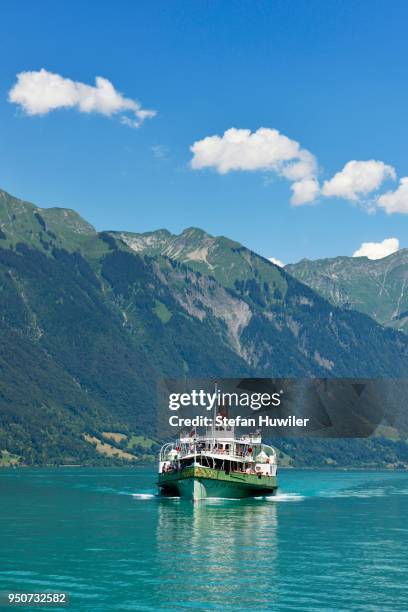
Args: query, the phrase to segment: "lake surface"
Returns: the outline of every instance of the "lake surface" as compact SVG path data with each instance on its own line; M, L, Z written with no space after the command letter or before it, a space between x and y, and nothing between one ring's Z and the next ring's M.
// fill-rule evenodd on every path
M408 610L408 474L401 472L351 472L280 470L280 490L276 499L216 500L197 503L155 497L154 468L139 467L131 469L38 469L0 470L0 590L37 591L48 590L69 592L71 599L69 610L111 611L116 610L297 610L301 611L344 610Z

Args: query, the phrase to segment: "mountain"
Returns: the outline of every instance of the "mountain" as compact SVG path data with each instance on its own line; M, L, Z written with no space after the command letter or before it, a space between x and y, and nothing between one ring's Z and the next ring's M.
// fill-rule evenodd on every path
M72 210L43 209L0 192L0 447L4 463L42 464L124 462L155 453L155 398L157 381L162 377L222 377L317 376L322 377L405 376L407 372L408 338L395 330L383 328L366 315L336 307L282 269L226 237L213 237L194 227L175 236L164 230L143 235L123 232L98 232ZM339 465L342 457L373 457L373 449L365 442L341 455L337 441L327 441L322 447L285 441L281 450L299 464L325 463L329 456ZM386 457L388 463L400 461L404 452L393 447Z
M250 316L243 329L239 330L242 356L262 375L300 376L305 375L330 376L391 376L391 370L387 372L374 356L374 343L381 343L378 334L385 340L383 327L372 327L372 321L356 312L343 308L335 308L304 284L297 281L291 274L236 242L222 236L214 237L197 228L188 228L179 235L174 235L166 230L141 234L133 234L124 232L112 233L137 254L150 257L164 257L183 264L200 273L214 279L230 293L244 301L250 308ZM406 368L396 355L391 358L400 373ZM398 345L407 340L394 333L391 340Z
M284 289L286 284L278 268L271 265L269 261L261 257L238 243L223 236L214 237L198 228L188 228L179 235L174 235L166 230L141 234L122 232L115 233L133 252L154 257L160 255L180 262L195 270L212 276L225 287L236 289L239 282L247 280L256 274L259 282L271 283L275 289Z
M382 259L372 260L365 257L341 257L311 261L303 258L299 263L289 265L285 267L286 271L315 290L322 296L333 304L343 308L351 308L368 315L383 325L408 332L408 249L402 249Z
M43 251L49 250L51 242L54 246L75 250L90 236L96 235L96 230L73 210L58 208L42 209L28 202L15 198L0 189L0 227L1 231L0 238L2 247L14 247L20 242Z

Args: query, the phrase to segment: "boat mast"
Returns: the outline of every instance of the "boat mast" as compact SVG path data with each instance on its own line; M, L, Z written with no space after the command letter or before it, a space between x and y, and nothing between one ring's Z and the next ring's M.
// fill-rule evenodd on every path
M218 386L217 382L215 382L214 388L215 396L216 394L216 399L214 403L213 414L212 428L213 446L215 445L215 427L218 404L217 398Z

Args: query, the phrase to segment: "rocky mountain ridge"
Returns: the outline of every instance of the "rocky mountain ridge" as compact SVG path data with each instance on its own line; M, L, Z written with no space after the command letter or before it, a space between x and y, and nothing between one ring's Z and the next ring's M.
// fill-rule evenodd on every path
M98 232L72 210L39 208L0 191L0 449L29 464L95 462L102 446L89 441L101 440L105 432L118 432L118 436L155 439L155 385L160 377L376 377L405 376L407 371L408 339L403 333L384 328L364 314L335 306L277 266L228 238L210 236L201 230L189 229L176 237L164 230L142 235L119 232ZM311 461L313 453L292 444L293 462ZM319 464L326 459L316 450L315 462ZM143 453L136 445L132 452Z

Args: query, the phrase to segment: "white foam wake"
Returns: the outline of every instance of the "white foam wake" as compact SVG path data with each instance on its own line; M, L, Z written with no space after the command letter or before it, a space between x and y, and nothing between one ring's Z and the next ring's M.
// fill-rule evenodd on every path
M304 500L305 498L304 496L294 493L276 493L278 494L271 496L267 496L259 499L264 499L268 501L285 502L295 502Z
M157 497L157 495L150 493L133 493L132 496L133 497L136 499L143 500L152 499Z

